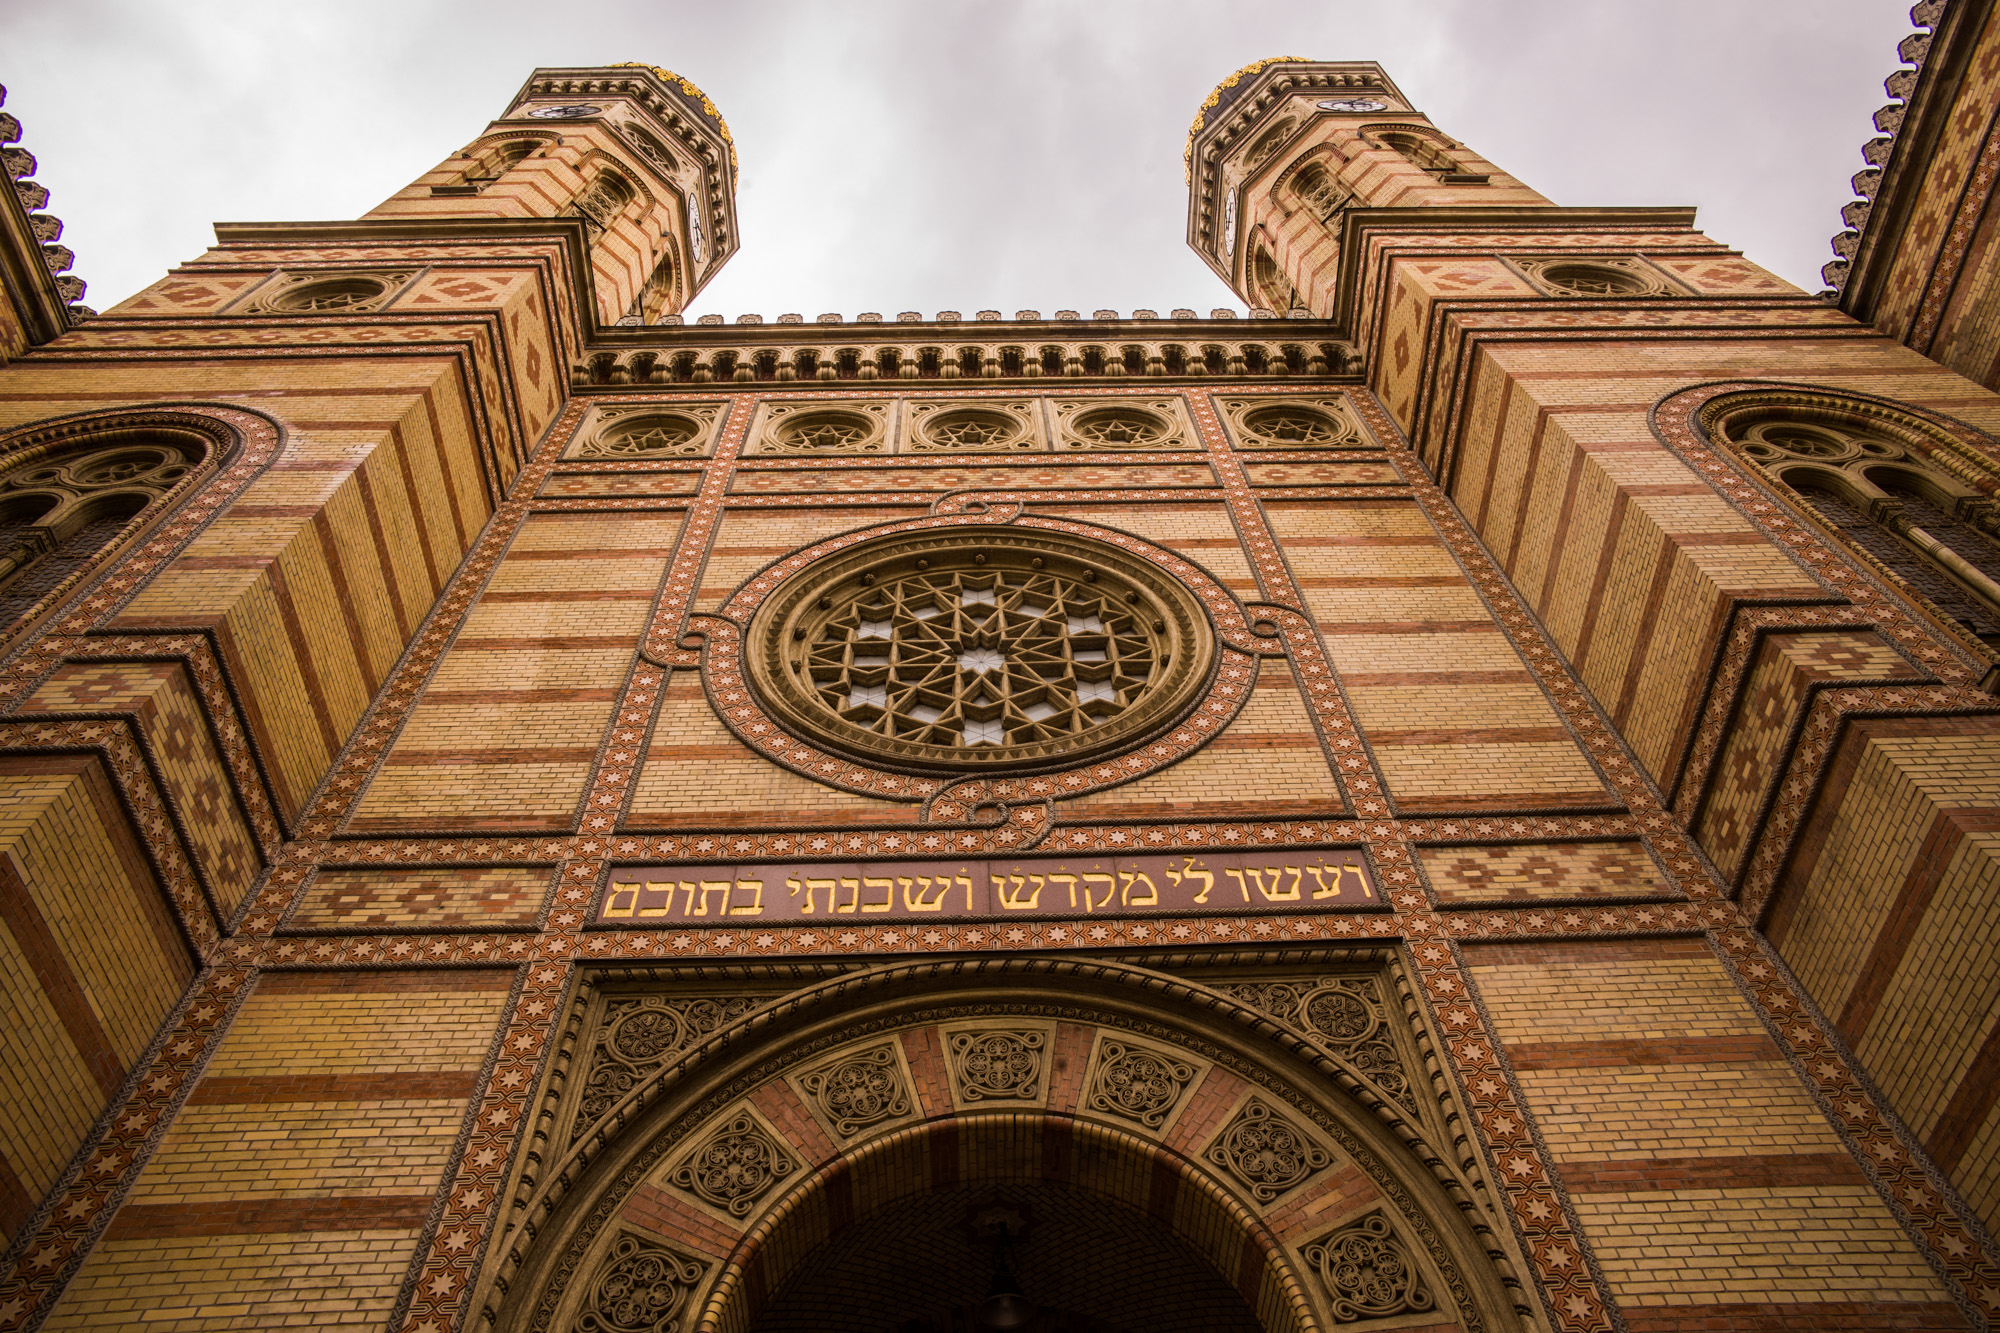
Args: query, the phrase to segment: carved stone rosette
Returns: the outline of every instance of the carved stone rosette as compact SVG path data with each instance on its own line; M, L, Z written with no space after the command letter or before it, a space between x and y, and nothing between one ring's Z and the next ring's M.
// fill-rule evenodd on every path
M800 1076L799 1084L834 1131L845 1138L875 1124L910 1113L913 1104L893 1043L883 1043L843 1057Z
M1205 1153L1206 1160L1229 1171L1260 1203L1269 1203L1327 1167L1333 1159L1329 1153L1262 1100L1252 1096Z
M1222 992L1301 1031L1349 1063L1370 1084L1413 1115L1419 1113L1419 1103L1374 981L1358 977L1310 981L1255 982L1218 987Z
M1046 1034L1032 1030L954 1032L947 1043L948 1062L961 1103L1039 1100L1045 1063Z
M707 1265L681 1255L666 1246L628 1232L619 1234L600 1264L575 1323L579 1333L678 1333L689 1297L707 1270Z
M580 1136L645 1076L688 1047L758 1006L757 998L740 996L721 999L671 999L656 997L606 1002L600 1019L571 1130L572 1142Z
M1088 1109L1134 1121L1156 1130L1169 1118L1198 1072L1194 1066L1164 1054L1121 1041L1106 1039L1102 1044L1086 1105Z
M1303 1255L1322 1281L1336 1322L1344 1323L1433 1310L1436 1303L1415 1260L1386 1217L1377 1212L1303 1247Z
M671 1183L711 1206L737 1217L746 1216L762 1196L799 1169L800 1163L749 1113L738 1113L707 1139L668 1176Z

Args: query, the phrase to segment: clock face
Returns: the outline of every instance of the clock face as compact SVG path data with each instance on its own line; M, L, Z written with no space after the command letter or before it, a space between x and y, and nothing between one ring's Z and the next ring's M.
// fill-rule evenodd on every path
M1366 113L1386 110L1388 105L1378 100L1361 98L1363 99L1340 99L1319 101L1316 106L1324 111Z
M603 109L595 105L579 104L548 106L533 108L526 113L529 117L549 119L570 119L601 115Z

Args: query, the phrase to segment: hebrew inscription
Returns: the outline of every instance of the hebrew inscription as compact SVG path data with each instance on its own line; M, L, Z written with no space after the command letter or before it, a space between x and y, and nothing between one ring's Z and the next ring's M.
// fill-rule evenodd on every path
M699 925L744 926L752 919L803 923L867 917L914 922L951 918L1063 917L1080 915L1231 914L1380 908L1383 900L1362 854L1337 849L1127 857L719 866L614 867L598 906L596 924L620 926Z

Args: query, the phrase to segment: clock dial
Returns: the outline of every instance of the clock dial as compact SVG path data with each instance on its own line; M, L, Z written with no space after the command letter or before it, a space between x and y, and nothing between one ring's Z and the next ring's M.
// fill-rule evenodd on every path
M1363 99L1340 99L1322 100L1317 103L1318 108L1325 111L1366 113L1387 110L1387 104L1378 100L1362 98Z
M536 107L526 113L529 117L549 119L570 119L601 115L603 109L595 105L579 104L565 105Z

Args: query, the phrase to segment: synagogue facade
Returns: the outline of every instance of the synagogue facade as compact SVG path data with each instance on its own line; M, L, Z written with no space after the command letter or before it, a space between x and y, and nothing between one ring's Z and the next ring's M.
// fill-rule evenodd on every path
M688 317L691 301L738 248L736 149L719 109L688 79L645 65L539 69L478 139L357 221L218 225L215 246L101 315L83 309L28 152L8 147L5 364L0 364L0 1032L0 1330L349 1328L516 1333L1426 1330L1988 1329L2000 1305L2000 450L1985 213L2000 62L1988 4L1924 4L1826 294L1803 293L1697 229L1693 209L1559 207L1426 117L1378 65L1275 58L1231 74L1198 110L1187 144L1188 241L1247 309Z

